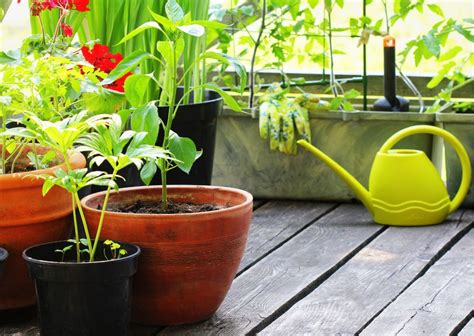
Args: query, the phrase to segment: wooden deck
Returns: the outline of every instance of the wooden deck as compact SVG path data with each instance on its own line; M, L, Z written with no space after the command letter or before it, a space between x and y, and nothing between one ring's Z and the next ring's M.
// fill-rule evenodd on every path
M282 201L256 201L253 222L245 255L236 278L224 302L213 318L195 325L163 328L131 325L131 335L327 335L470 335L474 335L474 229L474 210L460 210L451 216L444 224L427 227L405 228L379 226L373 223L367 211L361 205ZM39 335L34 321L0 326L0 335Z

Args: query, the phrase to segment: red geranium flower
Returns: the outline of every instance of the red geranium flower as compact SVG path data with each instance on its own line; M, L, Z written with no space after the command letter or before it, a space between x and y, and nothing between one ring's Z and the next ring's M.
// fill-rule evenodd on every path
M63 23L62 22L61 26L63 33L65 36L69 37L73 36L73 31L71 26L67 24Z
M54 8L59 8L65 10L76 10L82 12L91 10L87 7L89 4L89 0L33 0L31 6L31 12L32 16L38 16L42 11L46 10L50 10ZM22 0L17 0L18 4Z
M108 74L122 61L123 57L120 53L112 54L107 46L99 44L95 44L91 50L87 46L83 46L81 49L83 55L86 61L93 65L97 69ZM115 81L114 83L103 86L109 89L121 92L124 92L124 82L128 76L133 74L129 72L123 76Z

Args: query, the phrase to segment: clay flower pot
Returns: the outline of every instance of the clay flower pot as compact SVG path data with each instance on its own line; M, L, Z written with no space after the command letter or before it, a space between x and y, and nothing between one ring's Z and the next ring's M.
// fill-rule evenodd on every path
M59 187L55 187L43 198L42 193L43 180L30 175L52 174L58 168L67 169L64 164L45 169L22 173L0 175L0 245L10 252L4 268L3 277L0 283L0 310L6 310L27 307L35 304L34 286L28 275L26 265L22 258L23 250L31 246L43 243L67 238L71 227L70 214L72 213L71 198L67 192ZM86 160L81 153L74 153L70 158L73 169L85 167ZM38 147L39 152L47 152L46 148Z
M247 192L232 188L195 186L170 186L168 192L170 199L176 202L191 202L199 204L213 204L227 207L220 210L208 212L181 214L134 214L111 212L106 212L102 237L114 240L124 239L141 247L142 253L134 283L132 306L132 320L139 323L157 325L172 325L197 322L211 317L222 302L232 283L244 252L252 215L252 196ZM124 203L132 203L137 201L161 200L161 187L134 187L120 190L111 194L109 204ZM82 201L86 218L91 228L97 225L100 213L97 209L104 199L104 192L87 196Z

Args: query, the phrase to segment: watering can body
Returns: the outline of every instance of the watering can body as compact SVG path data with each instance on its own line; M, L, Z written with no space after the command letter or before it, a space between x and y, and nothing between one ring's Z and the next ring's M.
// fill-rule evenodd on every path
M409 127L398 132L388 139L377 153L372 166L369 179L369 190L365 189L359 182L333 160L318 149L305 141L297 142L308 150L334 170L353 190L372 215L376 223L389 225L404 226L413 226L437 224L443 222L449 214L458 208L468 191L471 178L471 169L469 157L461 143L450 133L438 127L421 125ZM454 198L450 200L447 190L437 170L424 152L418 150L404 149L391 149L398 141L408 136L420 133L429 133L443 137L450 144L454 147L460 159L463 170L461 185L458 192Z

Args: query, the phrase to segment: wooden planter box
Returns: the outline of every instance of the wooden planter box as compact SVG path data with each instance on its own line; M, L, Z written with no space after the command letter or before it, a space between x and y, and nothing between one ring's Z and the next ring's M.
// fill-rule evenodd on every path
M436 116L437 125L450 132L459 139L467 151L470 157L472 167L474 160L474 114L438 113ZM456 194L460 184L462 173L460 162L453 148L449 146L444 146L443 140L435 139L433 151L437 157L438 165L444 168L447 187L451 198ZM473 182L471 182L471 188L463 204L464 207L470 207L474 206L474 191Z
M212 183L218 185L237 187L248 191L258 198L271 198L334 201L349 201L355 197L352 191L327 166L300 148L297 156L289 156L276 151L270 151L268 142L259 138L258 119L246 115L224 113L218 120L215 158ZM315 145L343 166L364 185L368 186L368 179L372 163L376 153L383 143L395 132L409 126L421 124L433 125L435 116L431 114L406 113L368 112L317 111L310 114L312 141ZM419 149L431 154L432 135L416 135L406 139L399 144L399 148Z

